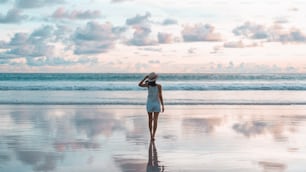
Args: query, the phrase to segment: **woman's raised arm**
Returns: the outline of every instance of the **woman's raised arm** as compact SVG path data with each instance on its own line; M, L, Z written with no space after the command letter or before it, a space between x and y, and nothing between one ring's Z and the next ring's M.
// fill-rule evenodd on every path
M143 87L148 87L148 84L143 82L149 77L147 76L146 76L139 82L138 86Z

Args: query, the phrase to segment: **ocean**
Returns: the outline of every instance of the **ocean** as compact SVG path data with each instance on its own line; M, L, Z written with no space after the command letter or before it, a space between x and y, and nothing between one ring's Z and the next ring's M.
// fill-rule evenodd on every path
M117 105L141 105L145 104L146 96L146 88L142 88L138 87L138 82L146 75L139 73L21 73L0 73L0 104L83 104L106 105L112 104ZM306 74L196 74L177 74L163 73L159 75L158 81L163 87L163 96L166 105L203 105L207 104L212 105L216 104L227 105L231 105L235 104L240 105L302 105L306 104Z
M193 172L207 171L222 172L260 172L264 171L293 172L306 172L306 144L305 140L306 130L306 74L300 74L160 74L158 81L163 87L163 94L165 105L165 111L159 115L155 141L150 140L148 117L145 107L147 92L146 88L138 87L138 82L143 79L145 74L120 73L90 74L31 74L1 73L0 81L0 172L21 172L46 171L63 172L72 171L83 172L92 171L133 172L155 171L174 172L180 171Z

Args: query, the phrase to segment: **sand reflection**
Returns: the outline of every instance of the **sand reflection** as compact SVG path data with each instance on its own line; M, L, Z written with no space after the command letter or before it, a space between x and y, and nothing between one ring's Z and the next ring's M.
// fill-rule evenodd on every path
M121 121L115 118L114 113L110 113L106 110L101 110L92 108L58 107L46 107L36 106L22 107L8 106L0 115L0 121L5 123L4 127L0 127L0 170L20 171L21 166L31 166L28 170L23 169L22 171L60 171L59 167L63 168L58 162L68 162L73 160L77 162L84 158L91 157L85 162L92 162L96 154L94 152L92 157L91 152L96 151L99 155L98 151L102 149L101 143L101 139L106 139L112 136L114 132L122 130L123 127ZM72 152L76 153L83 152L84 156L74 157ZM84 165L79 164L81 168L86 169ZM78 163L72 165L78 166Z
M190 117L192 118L184 118L182 122L182 126L186 132L191 133L199 134L202 133L212 133L214 132L216 127L219 126L220 126L222 120L219 118L212 118L214 117L208 118L194 118Z
M148 148L147 160L146 160L143 158L133 158L131 157L136 157L137 152L134 152L128 155L120 155L114 156L114 159L120 168L122 172L128 172L132 171L139 172L163 172L166 170L165 169L164 165L161 165L161 163L159 160L158 152L155 143L155 141L150 141L150 145L149 143Z
M237 123L233 125L233 129L237 132L242 134L247 137L249 137L264 134L266 132L267 128L267 124L265 122L257 121L249 121L251 122Z
M155 145L155 141L151 141L150 144L148 154L148 155L147 172L164 172L164 166L159 164L160 163L158 159L158 155L157 150Z
M0 152L0 169L2 165L4 165L11 160L11 157L10 156L6 154L1 154Z
M75 123L75 125L77 129L80 133L85 133L87 137L92 139L101 135L108 137L111 137L114 131L119 130L123 128L120 120L114 118L114 114L105 112L101 112L94 109L90 110L80 110L76 112L76 116L74 117Z
M251 116L250 119L243 121L238 121L233 124L232 129L236 132L241 134L249 138L257 136L266 135L272 135L276 142L277 141L283 142L288 140L291 134L292 134L298 131L300 126L305 122L305 116L284 116L280 115L278 116L271 116L273 117L265 116L259 116L255 117L255 118Z
M264 172L272 171L283 172L286 170L287 166L285 164L281 163L274 162L260 161L259 164L263 168Z
M62 152L71 150L75 150L90 149L96 149L100 148L100 144L98 143L82 140L75 140L77 141L63 142L64 141L55 142L54 145L55 150L59 151L57 152Z
M32 166L34 171L46 171L55 170L57 165L57 161L61 159L62 157L58 154L50 152L34 151L29 151L19 150L21 151L16 151L17 157L22 163L27 164Z
M0 171L56 171L60 172L67 171L101 171L106 170L116 172L144 171L151 172L178 171L242 171L246 172L281 171L291 172L293 168L299 171L305 171L305 136L306 106L293 106L289 107L281 106L274 107L268 106L249 106L237 107L215 106L195 107L191 110L189 105L186 109L171 107L161 116L156 141L150 142L147 125L147 117L143 108L137 107L124 108L120 106L112 107L101 107L83 106L79 107L71 106L48 107L40 106L22 108L14 106L7 106L0 112L0 119L2 123L0 127Z

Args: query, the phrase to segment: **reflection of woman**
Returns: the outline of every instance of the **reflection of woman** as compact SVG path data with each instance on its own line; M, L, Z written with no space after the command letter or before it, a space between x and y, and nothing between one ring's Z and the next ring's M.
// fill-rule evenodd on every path
M162 94L162 87L160 84L156 84L156 80L158 76L158 75L153 72L148 75L144 77L145 78L141 80L138 85L141 87L147 87L148 89L147 106L146 104L149 120L149 125L151 140L154 140L155 135L157 127L157 124L159 113L164 111L164 106ZM161 108L160 106L162 106L162 110ZM153 124L153 128L152 126Z
M159 166L157 151L155 145L154 141L151 141L150 143L149 150L149 154L147 166L147 172L164 172L164 166Z

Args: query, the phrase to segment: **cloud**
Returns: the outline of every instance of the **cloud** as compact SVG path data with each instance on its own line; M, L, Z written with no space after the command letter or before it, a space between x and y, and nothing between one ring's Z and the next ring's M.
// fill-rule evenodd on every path
M288 30L278 29L271 30L271 37L267 40L272 41L273 41L285 43L294 43L292 42L299 43L306 43L306 34L301 31L301 30L294 28Z
M6 46L6 42L4 41L0 41L0 49L4 49Z
M64 8L58 8L57 11L56 9L52 15L53 18L60 19L93 19L101 17L100 11L97 10L93 11L88 10L86 11L80 11L74 10L70 12L65 10Z
M112 3L118 3L123 2L132 1L134 0L111 0Z
M151 29L148 27L139 26L135 26L134 28L135 30L133 36L133 38L128 41L129 46L130 45L143 46L149 45L153 45L157 43L158 42L150 38Z
M1 59L0 57L0 64L4 64L12 66L22 66L27 63L26 60L27 59L21 58L6 59Z
M32 43L34 44L24 45L20 46L14 49L8 51L7 53L10 54L15 55L15 57L24 57L22 56L30 57L47 56L53 55L54 47L46 44Z
M306 34L297 28L285 29L280 25L278 24L274 24L274 25L270 27L266 27L266 26L253 23L249 22L247 22L242 25L237 27L233 30L233 33L238 36L242 36L249 39L264 39L269 42L273 42L292 43L305 43L306 41Z
M22 15L20 10L16 9L12 9L8 11L6 15L2 15L0 12L0 23L8 24L11 23L19 23L24 20L28 18L28 16L26 15Z
M158 34L158 42L161 43L169 43L173 42L173 38L172 34L168 33L164 33L160 32Z
M148 12L147 11L145 15L141 15L137 14L135 17L127 19L126 22L127 25L139 25L149 23L149 19L151 16L152 15Z
M17 33L7 42L1 42L0 47L7 50L1 53L0 54L1 63L4 64L17 65L22 64L26 64L30 66L59 66L63 65L63 66L79 64L87 64L96 63L97 59L94 58L80 57L72 59L60 57L55 55L55 49L54 42L57 36L53 32L57 30L51 26L47 25L39 28L35 30L30 34L26 33L20 33L22 32ZM15 60L19 58L21 60ZM25 59L25 61L21 59Z
M147 70L149 66L147 63L143 63L139 62L135 64L134 65L133 69L136 69L138 71L147 71Z
M13 46L17 45L21 45L25 44L28 38L29 37L27 33L16 33L9 43L9 45Z
M15 6L18 8L37 8L49 5L56 4L61 4L65 2L64 0L16 0L15 2Z
M149 45L153 45L157 43L157 40L152 39L150 36L151 32L152 32L149 17L150 19L151 15L149 12L146 12L146 14L142 15L137 14L135 17L127 19L126 21L126 25L134 26L133 27L134 31L133 36L130 40L127 41L128 45L143 46Z
M269 35L268 35L266 27L264 25L260 25L249 22L244 23L244 24L233 29L233 33L238 36L243 36L248 38L257 39L263 39L268 38Z
M53 55L54 47L53 45L49 44L47 40L49 39L53 32L53 28L50 26L44 26L32 32L30 35L26 33L16 33L10 41L4 45L8 50L3 53L0 54L1 57L8 58L31 57L46 56L51 56Z
M164 25L177 25L178 23L178 21L174 19L166 19L161 23Z
M235 63L231 61L227 62L229 63L209 63L205 69L204 67L202 72L212 72L231 73L279 73L288 72L290 69L290 72L298 72L298 68L295 68L291 66L285 67L280 67L274 64L275 65L270 65L251 63Z
M98 62L96 58L90 58L82 57L75 59L65 59L61 57L54 57L40 56L42 57L27 58L27 64L31 66L66 66L78 64L90 64Z
M9 2L11 0L0 0L0 4Z
M45 26L44 26L33 31L30 36L30 40L39 40L43 41L50 38L51 37L52 37L54 30L52 26L48 25L47 25Z
M184 41L187 42L206 41L221 41L222 39L220 34L218 33L214 33L215 29L212 25L206 24L205 25L201 24L197 24L193 26L187 26L189 25L184 26L184 27L181 33Z
M60 24L56 25L56 30L54 31L55 41L62 41L65 45L69 46L70 43L71 45L71 35L74 31L75 27L74 29L73 26L65 24Z
M115 42L118 38L120 34L124 31L124 29L117 27L113 27L111 23L99 24L101 23L93 22L88 22L85 28L78 28L73 35L72 39L75 44L75 49L74 53L77 54L94 54L101 53L105 52L114 47Z

